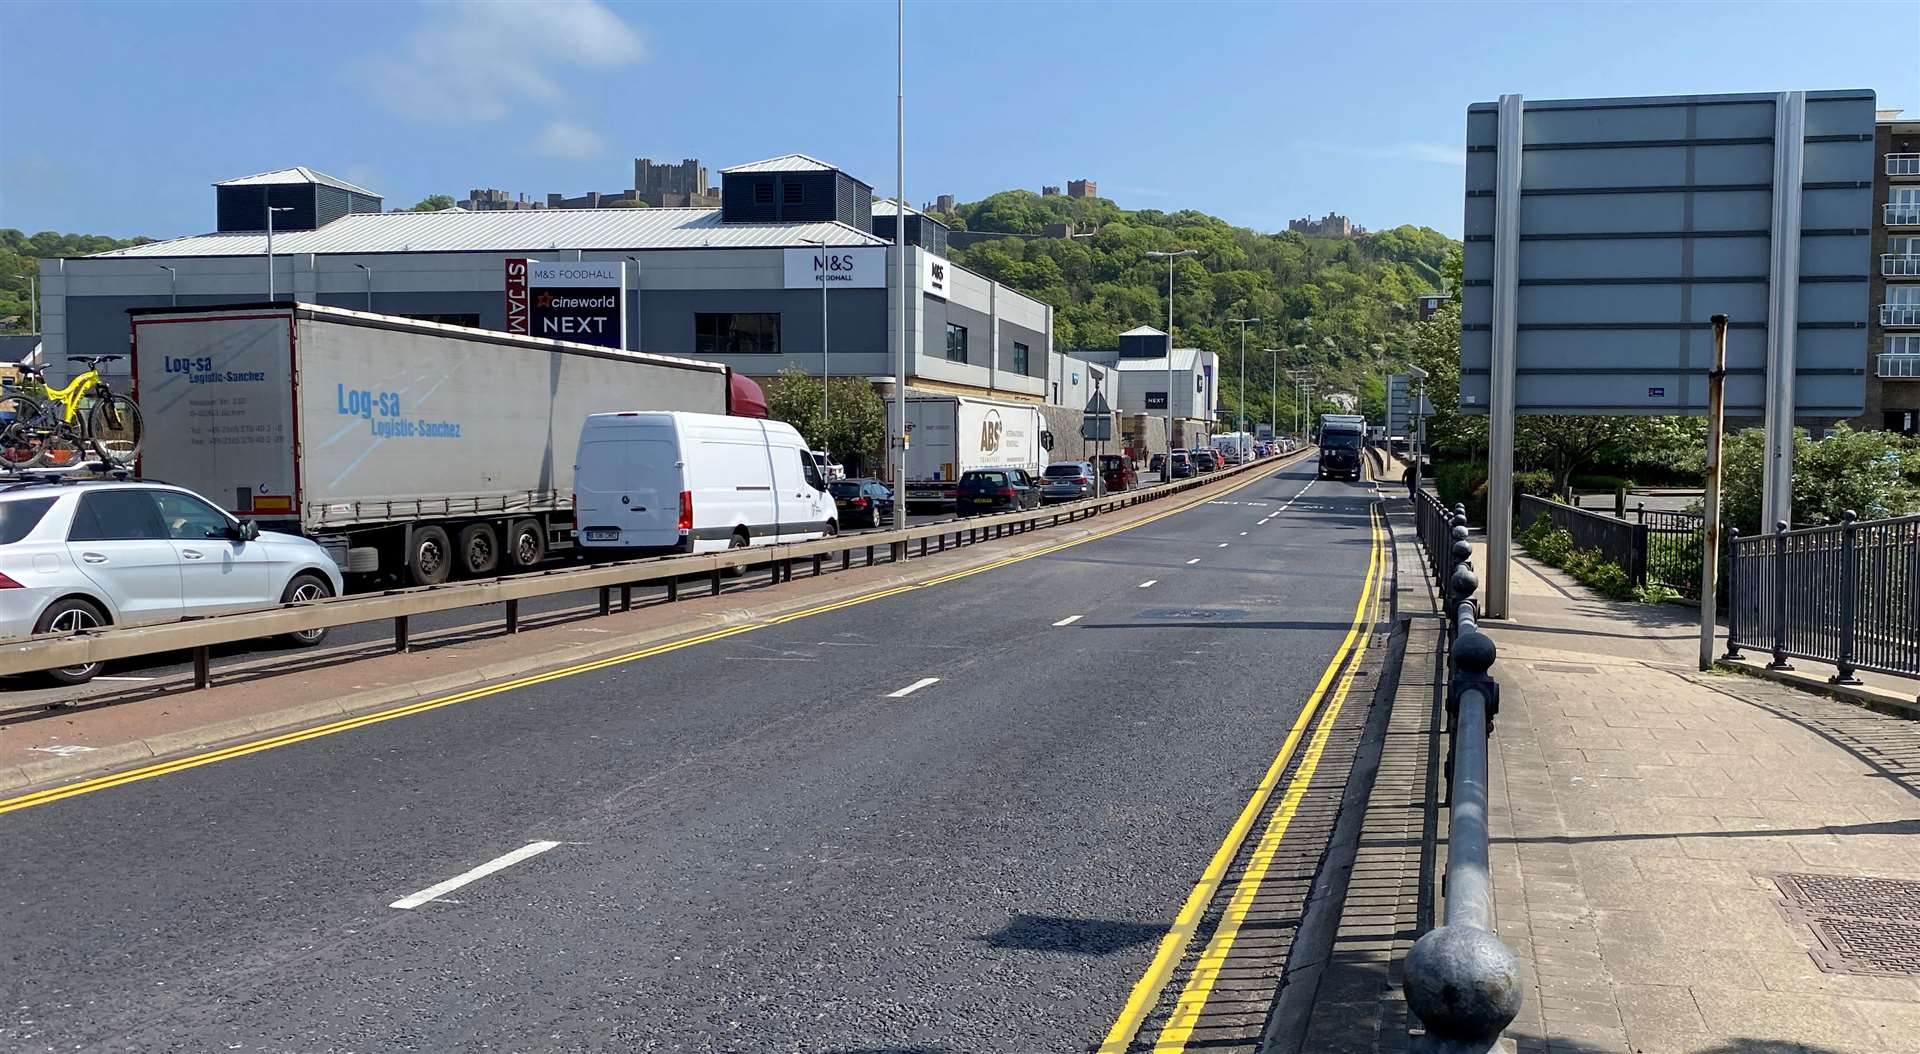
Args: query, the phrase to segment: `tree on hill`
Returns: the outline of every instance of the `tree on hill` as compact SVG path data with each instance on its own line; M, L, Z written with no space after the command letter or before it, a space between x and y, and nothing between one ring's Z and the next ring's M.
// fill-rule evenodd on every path
M47 231L28 236L18 229L0 229L0 332L28 332L33 321L31 276L38 275L38 259L82 256L135 246L153 241L149 238L117 239L100 235L64 234Z
M1223 408L1267 421L1277 387L1280 418L1291 416L1291 382L1276 373L1272 348L1282 349L1278 369L1310 369L1325 390L1363 391L1362 378L1405 360L1413 336L1416 297L1442 284L1447 254L1458 244L1431 228L1400 227L1354 239L1316 239L1293 232L1263 234L1198 211L1125 210L1106 199L1065 198L1016 189L956 207L968 230L1015 234L953 251L953 260L1054 306L1056 346L1068 349L1114 347L1119 333L1141 324L1166 326L1167 263L1145 257L1147 251L1192 248L1202 253L1175 263L1175 345L1200 347L1221 356ZM1261 318L1247 333L1246 407L1238 407L1239 329L1228 318ZM1041 237L1047 224L1072 223L1080 237Z
M407 209L399 211L418 212L433 212L442 211L454 207L456 203L452 196L445 194L434 194L423 199Z

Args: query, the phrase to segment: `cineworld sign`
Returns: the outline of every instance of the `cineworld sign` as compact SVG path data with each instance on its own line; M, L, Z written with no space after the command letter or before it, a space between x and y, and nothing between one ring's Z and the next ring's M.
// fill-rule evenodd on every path
M623 263L598 261L550 262L510 259L506 261L507 316L509 332L618 349L625 346L625 288Z

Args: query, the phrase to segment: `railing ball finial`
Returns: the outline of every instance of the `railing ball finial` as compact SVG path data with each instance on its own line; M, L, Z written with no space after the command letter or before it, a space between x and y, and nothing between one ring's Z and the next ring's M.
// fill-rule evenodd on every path
M1447 925L1429 931L1414 944L1405 963L1404 989L1408 1005L1432 1035L1455 1040L1495 1040L1519 1012L1522 997L1518 962L1512 952L1493 934L1469 926Z
M1476 674L1486 674L1497 659L1497 646L1491 637L1477 630L1462 633L1453 643L1452 655L1460 670Z
M1465 541L1470 535L1470 529L1464 524L1454 524L1450 530L1450 537L1455 541Z
M1451 555L1456 564L1464 563L1470 560L1472 553L1471 543L1465 539L1455 539L1450 548Z
M1789 530L1789 522L1783 519L1775 522L1775 532L1783 534Z
M1856 510L1849 509L1842 512L1842 520L1846 523L1854 523L1858 518L1858 514Z
M1449 579L1449 585L1452 596L1457 600L1470 597L1477 589L1479 581L1477 576L1470 566L1460 565L1455 568Z

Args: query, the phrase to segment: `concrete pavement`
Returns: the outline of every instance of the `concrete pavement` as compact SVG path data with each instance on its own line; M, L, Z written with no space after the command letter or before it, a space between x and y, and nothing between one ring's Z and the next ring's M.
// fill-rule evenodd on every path
M1173 1012L1194 988L1197 957L1218 945L1228 896L1265 894L1245 879L1315 742L1333 740L1299 718L1350 638L1370 552L1369 490L1311 480L1311 467L1288 469L1214 502L1069 548L611 666L5 814L0 1040L13 1049L266 1050L1078 1050L1096 1045L1132 997L1265 770L1279 791L1244 846L1155 1006ZM1277 848L1310 861L1322 851L1305 821ZM437 898L396 905L518 854L526 854ZM1303 744L1288 768L1275 755L1292 736Z
M1559 572L1522 558L1513 578L1512 619L1481 624L1498 645L1502 700L1490 751L1492 857L1499 935L1523 960L1526 1006L1509 1032L1522 1052L1850 1052L1914 1050L1920 1030L1920 839L1920 725L1732 672L1698 673L1693 624L1684 610L1601 600ZM1426 808L1442 743L1434 737L1438 623L1402 551L1402 612L1411 615L1400 697L1337 938L1306 1050L1406 1050L1407 1022L1397 974L1407 948L1444 907L1433 878L1445 864L1445 817Z

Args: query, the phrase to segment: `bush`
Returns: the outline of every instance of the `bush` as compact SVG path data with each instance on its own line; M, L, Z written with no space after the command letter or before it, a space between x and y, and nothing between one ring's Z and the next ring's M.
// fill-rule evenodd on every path
M1434 476L1435 486L1443 502L1450 508L1457 503L1465 503L1470 524L1484 526L1487 519L1487 481L1483 466L1470 462L1449 462L1436 466ZM1553 496L1554 476L1549 472L1540 470L1516 471L1514 476L1516 496L1526 494L1549 498Z
M1631 489L1636 485L1633 480L1619 476L1596 474L1578 474L1570 477L1570 486L1577 491L1597 491L1610 493L1622 489Z

